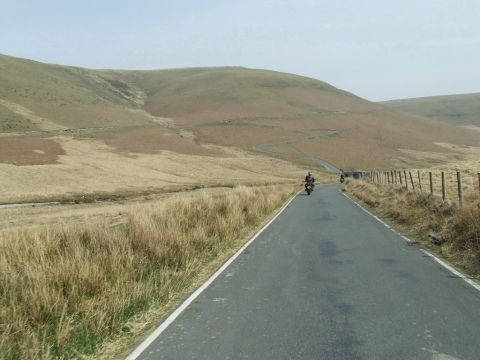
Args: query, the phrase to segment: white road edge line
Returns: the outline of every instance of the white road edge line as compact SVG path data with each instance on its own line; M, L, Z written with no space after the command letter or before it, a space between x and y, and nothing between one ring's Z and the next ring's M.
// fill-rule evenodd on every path
M447 263L430 252L424 249L418 249L422 252L433 259L449 271L463 280L477 290L480 291L480 284L479 284L465 275L463 274ZM409 243L413 243L413 241L407 237L401 234L397 231L391 227L378 217L373 214L349 196L342 192L342 196L343 195L359 207L365 212L369 214L388 228Z
M288 200L288 201L268 223L263 226L257 233L234 254L204 283L195 291L174 311L139 345L135 349L125 360L134 360L138 358L155 340L159 336L167 329L169 325L173 323L178 316L207 288L236 258L265 230L281 215L288 206L303 190L300 190Z
M445 268L454 274L462 279L477 290L480 291L480 285L473 280L469 278L439 258L428 251L424 249L419 249L428 256L431 257L437 262Z

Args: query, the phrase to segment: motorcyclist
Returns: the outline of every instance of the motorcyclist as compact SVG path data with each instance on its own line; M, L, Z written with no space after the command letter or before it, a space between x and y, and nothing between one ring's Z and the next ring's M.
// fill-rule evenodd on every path
M305 178L305 183L308 184L313 184L315 181L315 179L311 173L312 172L308 172L308 173Z
M313 191L314 187L315 178L313 176L309 171L305 178L305 189L308 195Z

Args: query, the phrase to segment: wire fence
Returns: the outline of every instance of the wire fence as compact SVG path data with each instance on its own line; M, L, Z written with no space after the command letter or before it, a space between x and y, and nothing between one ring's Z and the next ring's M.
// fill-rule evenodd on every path
M471 197L480 195L480 173L454 171L436 171L414 170L390 170L388 171L369 171L361 173L361 178L368 181L379 184L403 187L411 191L429 193L435 196L440 196L445 201L457 202L461 207L465 199Z

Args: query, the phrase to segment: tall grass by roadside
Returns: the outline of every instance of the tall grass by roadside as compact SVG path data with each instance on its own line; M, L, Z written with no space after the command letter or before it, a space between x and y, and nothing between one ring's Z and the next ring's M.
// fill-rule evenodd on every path
M83 354L94 354L105 340L130 331L127 324L132 317L155 307L160 306L193 283L202 268L226 251L237 246L244 237L257 227L297 189L292 184L249 188L240 187L218 196L203 195L197 198L160 203L145 209L140 208L130 215L126 224L114 227L85 226L56 228L48 227L34 231L18 231L10 233L0 240L0 355L6 359L80 358Z
M345 189L359 199L389 218L415 235L418 240L434 248L438 253L474 275L480 275L480 199L475 194L470 194L466 199L463 207L459 208L457 204L448 201L444 202L441 198L425 193L408 191L401 187L385 186L362 181L350 181L346 184ZM435 238L439 241L438 245L434 246L428 236L430 234L435 234Z

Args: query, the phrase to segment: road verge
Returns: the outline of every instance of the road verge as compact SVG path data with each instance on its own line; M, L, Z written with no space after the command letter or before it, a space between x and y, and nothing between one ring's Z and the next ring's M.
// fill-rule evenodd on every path
M87 355L98 357L100 348L110 359L112 354L104 344L123 339L132 341L150 325L145 314L163 314L197 283L203 272L242 244L276 209L287 201L299 188L292 185L240 187L218 196L202 196L198 198L172 201L156 205L130 215L127 224L117 227L66 227L62 229L45 228L33 231L16 232L0 240L0 294L1 322L5 327L0 336L0 353L7 359L62 358L81 358ZM158 322L159 317L152 316Z
M480 206L479 198L475 196L469 197L461 209L455 204L427 194L410 192L400 187L385 186L357 180L348 182L344 188L347 192L377 211L380 215L384 216L415 240L433 252L476 278L480 278L480 220Z

